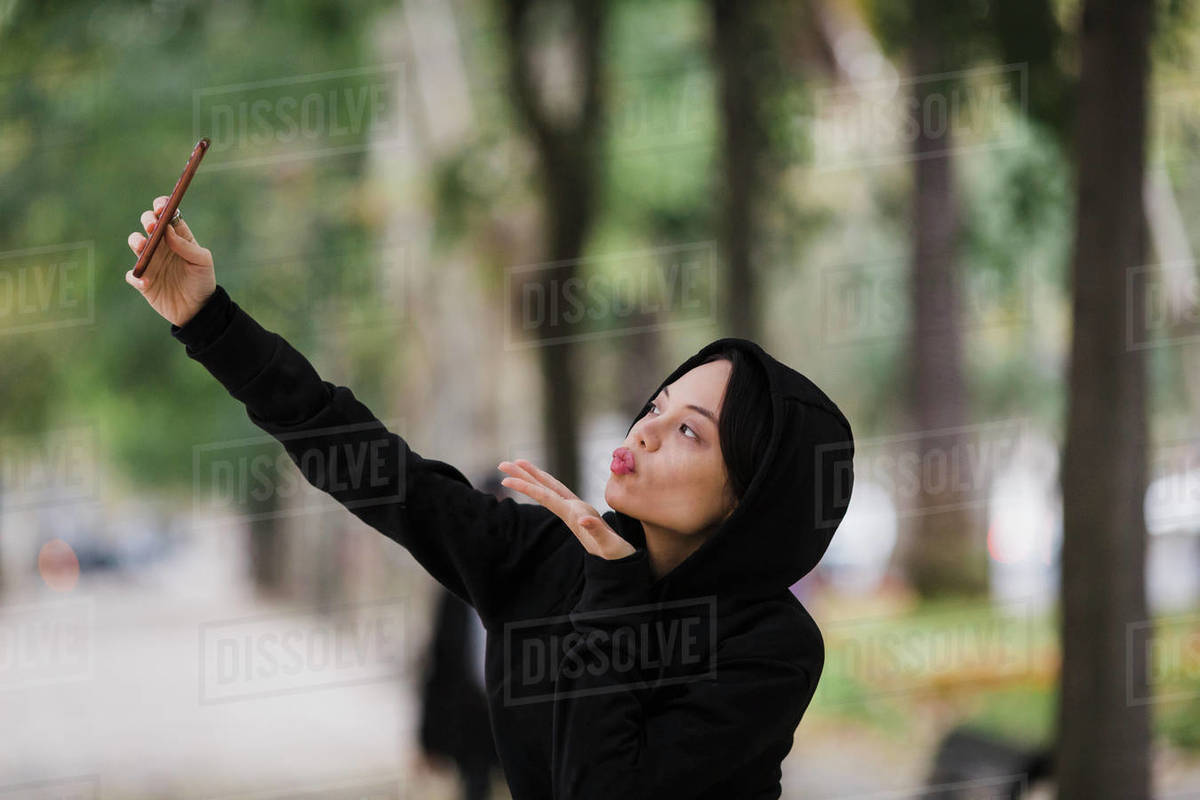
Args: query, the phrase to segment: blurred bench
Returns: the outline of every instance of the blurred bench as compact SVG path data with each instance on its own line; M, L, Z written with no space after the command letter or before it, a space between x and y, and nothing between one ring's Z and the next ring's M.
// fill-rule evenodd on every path
M1019 800L1028 795L1037 782L1053 776L1051 747L1030 748L1006 741L963 724L951 729L940 743L922 796L923 800Z

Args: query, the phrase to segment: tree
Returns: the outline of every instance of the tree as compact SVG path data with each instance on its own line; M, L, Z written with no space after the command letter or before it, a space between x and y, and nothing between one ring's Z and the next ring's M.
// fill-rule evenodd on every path
M913 77L913 105L921 116L913 143L912 226L909 303L912 312L909 330L908 409L918 432L918 449L924 464L926 455L939 447L959 451L967 441L962 431L968 416L963 357L963 328L961 290L963 267L959 256L962 231L954 157L955 132L952 123L936 130L922 112L956 91L958 79L931 80L929 76L957 67L943 4L918 0L914 3L909 56ZM909 523L915 528L906 552L907 575L923 596L946 591L977 594L986 588L985 554L978 524L955 482L947 482L944 489L924 485Z
M1137 290L1126 296L1127 271L1142 264L1146 246L1143 200L1149 41L1153 21L1151 0L1085 0L1080 21L1081 69L1075 126L1076 168L1076 226L1071 272L1073 315L1066 440L1061 478L1064 504L1061 629L1062 665L1058 712L1057 773L1061 800L1139 799L1149 797L1148 706L1127 700L1127 680L1145 684L1146 649L1126 647L1129 625L1147 619L1144 579L1146 536L1142 505L1146 484L1147 427L1144 350L1126 348L1126 303L1142 308Z
M537 44L532 0L503 0L502 9L507 45L508 72L514 104L532 139L538 157L546 260L555 263L554 275L557 285L565 285L579 275L578 261L595 218L597 187L601 173L599 155L603 101L600 73L607 14L606 4L579 0L549 4L555 12L565 12L576 68L580 101L573 115L552 112L539 86L533 60ZM575 343L569 341L543 341L538 348L544 380L542 390L549 471L567 486L578 486L580 471L577 435L579 428L578 384L572 370ZM546 340L553 338L552 326L538 326L537 335Z
M970 233L957 181L958 131L952 109L971 78L968 70L998 58L1025 68L1006 73L1022 94L1021 76L1029 74L1028 84L1036 84L1025 104L1032 119L1054 132L1061 130L1068 84L1054 57L1062 35L1047 0L1019 0L982 6L949 0L914 0L906 5L877 0L869 5L872 22L886 45L907 62L911 76L909 106L914 119L910 156L912 166L909 313L905 406L915 434L918 463L926 463L936 451L962 453L970 439L962 290L968 273L965 245ZM895 558L919 594L929 597L944 593L979 594L987 585L987 553L983 525L972 510L987 486L949 481L923 486L915 498Z
M967 79L962 73L989 52L984 18L976 8L951 0L915 0L908 4L871 3L873 21L885 40L907 63L910 75L908 107L912 117L909 157L912 168L908 299L909 315L904 394L905 414L914 430L918 463L928 463L935 451L960 452L967 445L968 397L965 374L962 299L964 226L955 169L956 121L947 111ZM919 595L929 597L944 593L978 594L986 588L986 554L981 527L972 510L972 497L983 489L979 486L962 486L960 481L923 482L913 501L894 557Z
M715 63L718 71L721 136L721 201L718 231L725 262L723 308L728 335L757 339L761 332L759 323L755 248L762 226L761 202L765 194L768 171L764 169L769 142L763 108L774 70L762 68L771 60L772 44L762 7L736 0L712 0Z

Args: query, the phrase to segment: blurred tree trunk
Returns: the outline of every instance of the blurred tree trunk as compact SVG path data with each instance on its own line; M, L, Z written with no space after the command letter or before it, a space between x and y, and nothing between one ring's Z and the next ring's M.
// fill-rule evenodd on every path
M621 337L619 349L620 365L618 373L624 377L619 383L616 393L621 413L631 419L637 415L648 400L647 394L662 380L664 373L664 346L661 327L656 324L663 322L657 315L638 308L630 318L630 326L636 330L630 335Z
M754 244L761 241L760 208L766 177L762 168L769 147L762 111L764 83L770 77L761 69L770 50L770 42L763 21L766 16L757 5L736 0L711 0L714 37L714 54L719 84L719 116L721 128L722 188L718 227L721 251L724 257L723 323L728 335L760 340L761 333Z
M574 115L553 113L538 86L538 74L532 62L537 47L532 0L502 0L508 59L508 72L517 111L530 133L539 160L543 218L545 229L545 260L558 263L553 271L555 285L563 286L579 276L578 260L595 217L595 200L600 173L599 155L603 101L600 82L600 57L606 26L606 5L588 0L571 0L562 4L569 10L569 41L573 42L579 102ZM578 486L580 471L578 384L572 370L576 343L568 341L541 341L537 348L544 379L542 390L545 426L543 434L550 463L546 468L567 486ZM536 335L545 340L556 337L553 324L537 327Z
M4 567L5 562L3 544L5 540L4 536L6 519L4 502L5 498L5 486L2 480L0 480L0 598L2 598L6 590L6 579Z
M962 223L955 183L953 124L946 124L939 131L921 115L912 151L913 177L912 261L910 271L910 304L908 412L917 434L916 446L921 465L942 457L949 464L967 445L967 400L964 376L960 287L964 270L959 258ZM922 479L913 507L907 510L905 538L898 553L909 580L920 595L930 597L945 593L978 594L987 589L986 544L971 508L982 487L954 480L936 481ZM913 100L919 114L929 98L946 97L954 85L948 80L928 80L928 76L952 69L945 56L948 25L938 24L936 4L918 0L913 5L912 41L910 48Z
M1061 631L1063 647L1056 759L1060 799L1067 800L1140 800L1149 797L1149 707L1127 698L1127 681L1136 687L1146 685L1146 649L1126 646L1129 626L1148 619L1144 580L1146 536L1142 507L1146 481L1147 430L1144 349L1126 349L1126 302L1135 310L1143 308L1137 289L1126 295L1127 270L1142 264L1145 248L1143 188L1149 40L1153 17L1150 0L1085 0L1081 20L1081 72L1076 119L1077 193L1076 227L1072 267L1073 321L1066 437L1062 477L1064 512Z

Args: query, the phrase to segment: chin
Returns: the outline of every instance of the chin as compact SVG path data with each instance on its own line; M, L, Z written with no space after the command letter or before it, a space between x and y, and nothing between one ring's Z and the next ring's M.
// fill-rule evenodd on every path
M605 502L612 510L620 512L630 516L636 516L629 511L626 501L626 494L611 477L606 485L604 496Z
M611 476L605 486L604 497L605 502L614 510L618 510L613 501L613 497L614 493L613 488L614 485Z

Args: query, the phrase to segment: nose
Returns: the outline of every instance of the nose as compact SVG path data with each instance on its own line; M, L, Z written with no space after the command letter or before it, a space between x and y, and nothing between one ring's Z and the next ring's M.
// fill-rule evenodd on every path
M634 439L636 443L646 450L651 452L657 449L660 442L660 438L654 418L648 417L643 417L638 423L634 431Z

